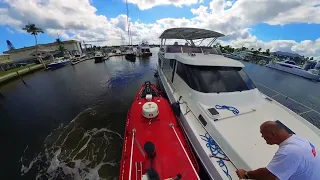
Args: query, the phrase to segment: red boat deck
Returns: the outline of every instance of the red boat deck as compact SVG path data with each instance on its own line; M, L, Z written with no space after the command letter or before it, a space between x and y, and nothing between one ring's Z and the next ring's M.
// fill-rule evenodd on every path
M124 180L128 180L130 175L130 164L133 130L135 129L132 158L131 179L134 180L141 180L143 175L152 167L158 174L160 180L173 178L180 174L182 179L189 180L198 179L193 168L198 171L198 166L195 160L195 158L187 141L180 127L168 101L162 97L153 97L151 101L156 103L158 105L159 115L150 121L146 118L142 116L142 107L144 103L149 102L144 98L139 98L144 86L143 86L139 92L128 113L127 122L125 132L122 157L120 171L120 175L119 179ZM144 144L149 141L153 143L155 147L155 151L156 155L152 161L150 157L148 157L144 149ZM168 125L172 123L185 149L193 164L193 167L190 163L174 132L173 128ZM151 86L155 89L154 85Z

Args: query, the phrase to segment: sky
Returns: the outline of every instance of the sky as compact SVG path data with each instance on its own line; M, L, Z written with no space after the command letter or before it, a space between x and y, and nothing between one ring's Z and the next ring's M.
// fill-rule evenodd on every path
M216 41L223 45L230 45L234 47L262 48L262 50L283 51L297 53L305 56L320 57L320 0L315 0L128 0L130 26L132 33L133 43L137 44L143 40L158 44L160 35L166 28L181 27L194 27L212 30L225 34L223 38ZM125 0L0 0L0 53L7 50L6 40L10 40L16 48L35 45L34 37L21 30L27 23L34 23L38 27L43 29L45 33L38 35L38 43L45 43L52 42L59 37L64 40L75 39L98 45L120 45L122 41L128 42L127 29L128 25L127 20Z

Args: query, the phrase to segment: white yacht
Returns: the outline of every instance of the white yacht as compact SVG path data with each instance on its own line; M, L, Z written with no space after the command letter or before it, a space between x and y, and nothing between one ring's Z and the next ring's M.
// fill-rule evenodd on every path
M152 56L152 52L151 54L150 49L148 42L146 41L141 41L143 42L139 44L137 48L137 56L142 57L148 57Z
M243 70L244 66L241 62L228 58L218 54L215 48L210 47L216 39L224 35L213 31L194 28L174 28L165 30L161 35L161 46L159 51L158 72L158 77L160 86L166 93L171 103L173 109L179 117L183 128L195 151L202 163L211 179L217 180L226 179L239 179L235 173L236 169L254 170L258 168L265 167L271 160L277 150L277 146L273 146L267 145L260 133L260 125L264 122L270 120L275 121L280 125L292 132L307 139L317 147L320 147L320 130L300 116L271 98L261 93ZM185 40L188 45L166 45L167 40L173 39ZM213 38L206 47L195 46L195 40L203 40L207 38Z
M113 57L114 56L121 56L122 54L121 50L119 49L114 49L111 51Z
M289 73L296 75L312 80L316 81L320 81L320 76L317 72L316 74L317 71L311 70L312 71L307 71L303 69L299 66L298 67L294 61L286 60L285 61L279 62L271 62L265 66L267 67L275 69Z
M104 60L104 56L102 52L100 51L95 51L94 56L95 63L96 62L102 62Z

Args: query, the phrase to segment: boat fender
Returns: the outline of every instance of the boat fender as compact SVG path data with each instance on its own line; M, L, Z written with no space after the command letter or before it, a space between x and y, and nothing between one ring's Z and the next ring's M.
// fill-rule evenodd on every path
M177 102L174 103L173 104L172 102L171 107L176 116L179 117L181 112L179 103Z
M153 100L152 99L152 94L147 94L146 96L146 100L149 101Z
M144 144L144 149L146 153L149 158L154 159L154 158L156 155L156 153L155 146L152 142L148 141Z
M145 118L150 119L157 117L159 113L158 105L154 102L149 102L145 103L142 107L142 114Z

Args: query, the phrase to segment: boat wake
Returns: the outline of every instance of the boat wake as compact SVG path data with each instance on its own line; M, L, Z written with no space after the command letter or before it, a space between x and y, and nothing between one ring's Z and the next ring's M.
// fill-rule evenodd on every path
M108 172L116 172L119 168L119 160L114 159L117 152L111 149L111 145L117 144L116 142L122 142L122 138L120 134L105 127L99 129L90 127L92 122L87 123L92 120L96 114L95 110L89 108L77 115L69 124L65 126L61 124L58 128L54 129L44 140L44 150L36 155L33 159L28 161L26 157L24 157L28 149L28 145L26 148L23 155L20 160L22 165L21 170L21 176L25 176L29 172L30 174L32 170L36 171L35 179L39 180L46 179L66 179L89 180L112 179L117 179L118 177L108 175Z

